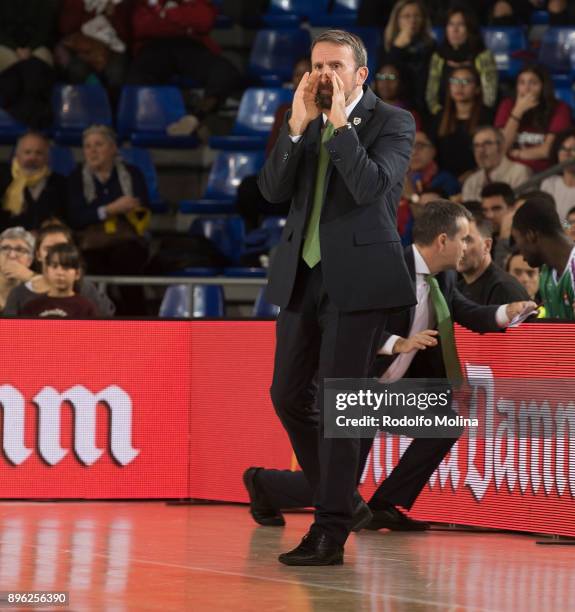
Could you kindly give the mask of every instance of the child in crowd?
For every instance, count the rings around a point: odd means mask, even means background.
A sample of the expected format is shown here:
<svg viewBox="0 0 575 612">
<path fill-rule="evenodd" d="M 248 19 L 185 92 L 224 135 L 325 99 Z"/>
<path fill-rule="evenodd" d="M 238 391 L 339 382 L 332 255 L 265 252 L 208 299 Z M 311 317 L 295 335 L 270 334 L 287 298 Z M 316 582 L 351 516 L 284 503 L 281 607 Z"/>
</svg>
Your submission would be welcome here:
<svg viewBox="0 0 575 612">
<path fill-rule="evenodd" d="M 95 318 L 99 316 L 96 306 L 86 298 L 76 293 L 75 287 L 81 276 L 81 261 L 79 252 L 74 245 L 67 243 L 60 243 L 49 248 L 44 261 L 43 274 L 48 287 L 48 293 L 28 302 L 22 309 L 22 314 L 32 316 L 56 318 Z"/>
</svg>

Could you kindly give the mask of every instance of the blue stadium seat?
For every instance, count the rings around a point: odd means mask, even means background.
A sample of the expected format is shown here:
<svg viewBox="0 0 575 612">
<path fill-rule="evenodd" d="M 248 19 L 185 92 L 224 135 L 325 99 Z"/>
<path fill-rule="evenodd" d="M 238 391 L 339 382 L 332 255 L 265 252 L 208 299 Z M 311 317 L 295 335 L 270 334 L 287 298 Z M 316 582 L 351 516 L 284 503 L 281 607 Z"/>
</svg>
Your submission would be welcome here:
<svg viewBox="0 0 575 612">
<path fill-rule="evenodd" d="M 82 133 L 89 125 L 98 124 L 112 125 L 112 114 L 106 90 L 101 85 L 58 85 L 53 88 L 52 98 L 54 139 L 58 144 L 73 145 L 81 145 Z"/>
<path fill-rule="evenodd" d="M 68 147 L 52 144 L 49 153 L 49 164 L 54 172 L 67 176 L 74 170 L 77 165 L 72 152 Z"/>
<path fill-rule="evenodd" d="M 320 27 L 334 27 L 346 29 L 355 25 L 357 21 L 357 14 L 361 0 L 334 0 L 330 12 L 326 14 L 318 14 L 310 18 L 312 25 Z"/>
<path fill-rule="evenodd" d="M 262 223 L 260 227 L 253 230 L 245 237 L 245 248 L 246 254 L 253 255 L 268 253 L 279 241 L 286 222 L 286 217 L 273 216 L 275 217 L 267 217 Z"/>
<path fill-rule="evenodd" d="M 570 75 L 553 75 L 554 90 L 556 98 L 565 102 L 572 110 L 573 114 L 575 111 L 575 93 L 573 89 L 573 84 Z"/>
<path fill-rule="evenodd" d="M 153 212 L 158 213 L 164 213 L 168 212 L 168 205 L 160 196 L 158 189 L 158 184 L 156 168 L 150 154 L 147 150 L 135 147 L 125 147 L 120 150 L 120 155 L 125 162 L 138 167 L 144 176 L 146 183 L 150 200 L 150 205 Z"/>
<path fill-rule="evenodd" d="M 265 298 L 265 287 L 262 287 L 258 294 L 254 305 L 253 314 L 254 317 L 267 318 L 276 318 L 279 313 L 279 307 L 275 305 L 269 303 Z"/>
<path fill-rule="evenodd" d="M 539 62 L 546 66 L 552 73 L 568 73 L 575 70 L 575 27 L 549 27 L 545 32 L 542 40 L 539 52 Z"/>
<path fill-rule="evenodd" d="M 249 151 L 227 152 L 219 152 L 212 166 L 203 198 L 199 200 L 185 200 L 180 202 L 179 207 L 181 213 L 209 214 L 233 213 L 235 209 L 235 202 L 237 187 L 245 176 L 257 174 L 263 165 L 264 155 L 263 151 Z"/>
<path fill-rule="evenodd" d="M 522 26 L 510 26 L 508 27 L 486 27 L 482 29 L 483 38 L 486 46 L 494 55 L 498 71 L 505 76 L 514 77 L 519 71 L 524 63 L 521 59 L 512 57 L 515 52 L 528 49 L 528 43 L 525 30 Z"/>
<path fill-rule="evenodd" d="M 315 22 L 315 18 L 326 13 L 330 0 L 270 0 L 268 11 L 264 16 L 264 22 L 266 26 L 275 28 L 292 27 L 297 27 L 302 19 L 306 19 L 313 23 Z"/>
<path fill-rule="evenodd" d="M 285 88 L 250 88 L 245 91 L 242 97 L 238 113 L 231 135 L 227 136 L 214 137 L 210 138 L 210 146 L 215 149 L 232 150 L 241 150 L 264 149 L 273 124 L 276 110 L 282 104 L 291 102 L 293 98 L 293 90 Z"/>
<path fill-rule="evenodd" d="M 28 128 L 25 125 L 18 122 L 7 112 L 2 108 L 0 108 L 0 144 L 11 144 L 15 143 L 19 136 L 26 132 Z"/>
<path fill-rule="evenodd" d="M 190 234 L 195 235 L 201 235 L 210 240 L 227 259 L 234 265 L 238 263 L 243 253 L 243 247 L 245 235 L 245 226 L 242 218 L 236 215 L 225 217 L 202 217 L 194 219 L 190 227 Z"/>
<path fill-rule="evenodd" d="M 435 40 L 437 43 L 441 43 L 443 41 L 445 33 L 444 27 L 440 26 L 433 26 L 432 29 L 432 36 Z"/>
<path fill-rule="evenodd" d="M 294 64 L 303 57 L 309 55 L 311 40 L 309 31 L 304 29 L 290 29 L 282 30 L 262 29 L 257 32 L 252 48 L 249 63 L 249 74 L 253 77 L 257 78 L 267 85 L 274 86 L 281 86 L 282 82 L 291 81 Z"/>
<path fill-rule="evenodd" d="M 118 109 L 117 122 L 118 135 L 121 140 L 129 139 L 134 146 L 173 148 L 192 148 L 198 146 L 199 142 L 195 135 L 174 137 L 167 134 L 166 130 L 167 126 L 187 114 L 181 92 L 176 86 L 125 86 L 122 91 Z"/>
<path fill-rule="evenodd" d="M 219 317 L 224 316 L 224 296 L 222 287 L 219 285 L 194 285 L 191 291 L 189 285 L 169 285 L 162 301 L 159 312 L 159 317 L 164 318 Z"/>
<path fill-rule="evenodd" d="M 530 21 L 531 25 L 547 25 L 549 22 L 549 15 L 548 11 L 544 10 L 538 10 L 532 12 Z"/>
</svg>

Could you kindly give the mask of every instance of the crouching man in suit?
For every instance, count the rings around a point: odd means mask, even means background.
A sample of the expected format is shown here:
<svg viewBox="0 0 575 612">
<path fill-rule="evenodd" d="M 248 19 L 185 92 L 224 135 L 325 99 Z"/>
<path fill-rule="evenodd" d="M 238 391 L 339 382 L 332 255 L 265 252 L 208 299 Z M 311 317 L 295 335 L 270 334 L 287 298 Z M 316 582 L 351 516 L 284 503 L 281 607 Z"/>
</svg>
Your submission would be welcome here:
<svg viewBox="0 0 575 612">
<path fill-rule="evenodd" d="M 463 376 L 453 336 L 453 321 L 478 333 L 502 331 L 519 312 L 536 308 L 535 303 L 523 301 L 499 306 L 481 306 L 467 299 L 458 291 L 455 269 L 466 251 L 471 215 L 465 208 L 452 202 L 440 200 L 427 205 L 414 227 L 414 244 L 406 248 L 404 254 L 413 289 L 417 297 L 417 306 L 390 314 L 372 375 L 389 384 L 401 378 L 446 378 L 455 383 L 462 382 Z M 368 502 L 368 510 L 359 498 L 354 508 L 352 531 L 364 528 L 375 530 L 385 528 L 394 530 L 411 531 L 428 529 L 428 524 L 410 518 L 399 508 L 410 509 L 430 477 L 456 441 L 452 438 L 437 439 L 416 438 L 412 442 L 391 474 L 384 480 Z M 244 482 L 250 497 L 250 511 L 255 521 L 262 525 L 278 526 L 286 524 L 280 510 L 311 506 L 313 494 L 304 473 L 251 467 L 244 474 Z M 359 480 L 372 444 L 372 439 L 361 439 L 360 468 L 357 474 Z"/>
</svg>

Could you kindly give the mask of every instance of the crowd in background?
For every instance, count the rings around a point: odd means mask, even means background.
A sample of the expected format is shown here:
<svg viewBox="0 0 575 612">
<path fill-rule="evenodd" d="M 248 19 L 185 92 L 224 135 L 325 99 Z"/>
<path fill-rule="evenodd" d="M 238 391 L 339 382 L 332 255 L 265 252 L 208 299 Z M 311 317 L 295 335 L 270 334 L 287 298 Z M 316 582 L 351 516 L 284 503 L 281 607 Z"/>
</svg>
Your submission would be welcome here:
<svg viewBox="0 0 575 612">
<path fill-rule="evenodd" d="M 32 130 L 19 139 L 11 162 L 0 169 L 0 306 L 6 314 L 26 314 L 27 304 L 41 296 L 69 304 L 70 312 L 86 314 L 85 299 L 100 316 L 111 316 L 115 306 L 81 278 L 83 272 L 98 274 L 139 274 L 149 264 L 149 196 L 141 170 L 120 160 L 114 132 L 106 126 L 92 126 L 83 134 L 83 160 L 68 178 L 51 171 L 48 154 L 50 143 L 42 131 L 51 126 L 50 95 L 55 82 L 84 83 L 97 82 L 105 86 L 114 105 L 124 84 L 166 84 L 176 78 L 193 80 L 204 92 L 187 115 L 167 129 L 171 135 L 191 134 L 233 94 L 238 95 L 249 83 L 245 74 L 221 53 L 211 34 L 218 10 L 210 0 L 24 0 L 0 3 L 0 105 Z M 552 165 L 575 157 L 575 133 L 571 108 L 555 96 L 553 82 L 548 70 L 527 56 L 513 83 L 500 81 L 494 56 L 484 43 L 480 26 L 527 24 L 533 10 L 548 10 L 551 25 L 575 24 L 575 5 L 564 0 L 406 0 L 388 1 L 364 0 L 359 7 L 358 23 L 381 28 L 381 54 L 370 86 L 383 101 L 412 111 L 417 127 L 412 157 L 398 212 L 398 228 L 403 242 L 410 245 L 413 225 L 427 201 L 443 197 L 462 203 L 475 215 L 478 250 L 475 272 L 467 259 L 462 288 L 475 284 L 486 270 L 505 270 L 517 278 L 529 296 L 539 298 L 539 270 L 515 251 L 514 216 L 525 201 L 548 202 L 568 240 L 572 241 L 575 215 L 575 166 L 565 165 L 560 173 L 543 179 L 538 190 L 516 197 L 513 190 Z M 271 208 L 258 191 L 254 176 L 245 178 L 238 191 L 237 207 L 249 230 L 257 228 L 265 214 L 286 214 L 289 202 Z M 141 314 L 142 294 L 138 288 L 125 288 L 117 300 L 118 314 Z M 561 285 L 564 275 L 573 287 L 573 259 L 571 250 L 564 266 L 544 281 Z M 72 288 L 57 292 L 55 270 L 71 270 Z M 278 109 L 267 150 L 272 147 L 289 103 Z M 309 58 L 301 58 L 294 67 L 293 87 L 309 67 Z M 51 302 L 40 312 L 53 312 L 56 308 Z M 262 13 L 266 3 L 253 2 Z M 439 34 L 431 29 L 443 25 Z"/>
</svg>

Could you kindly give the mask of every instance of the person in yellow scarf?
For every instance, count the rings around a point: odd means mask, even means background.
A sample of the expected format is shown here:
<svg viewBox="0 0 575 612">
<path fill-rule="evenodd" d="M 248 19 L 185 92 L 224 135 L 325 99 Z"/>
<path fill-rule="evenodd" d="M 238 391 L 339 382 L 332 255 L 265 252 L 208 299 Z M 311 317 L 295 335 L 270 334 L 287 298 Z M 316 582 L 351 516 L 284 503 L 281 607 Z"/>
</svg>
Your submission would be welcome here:
<svg viewBox="0 0 575 612">
<path fill-rule="evenodd" d="M 41 133 L 29 132 L 19 138 L 11 164 L 0 177 L 0 229 L 17 225 L 23 226 L 28 230 L 37 230 L 45 220 L 52 218 L 64 218 L 66 188 L 64 177 L 52 172 L 49 163 L 49 141 Z"/>
</svg>

